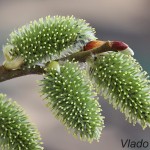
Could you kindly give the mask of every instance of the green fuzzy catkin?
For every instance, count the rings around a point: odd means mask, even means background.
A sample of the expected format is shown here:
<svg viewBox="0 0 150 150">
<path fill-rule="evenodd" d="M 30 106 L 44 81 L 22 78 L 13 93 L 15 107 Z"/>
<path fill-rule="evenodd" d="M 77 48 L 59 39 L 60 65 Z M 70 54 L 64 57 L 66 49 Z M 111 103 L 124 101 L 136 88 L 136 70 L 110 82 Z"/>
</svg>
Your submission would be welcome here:
<svg viewBox="0 0 150 150">
<path fill-rule="evenodd" d="M 20 56 L 24 58 L 24 64 L 25 62 L 28 66 L 32 66 L 38 63 L 39 63 L 54 59 L 57 59 L 78 51 L 82 49 L 85 44 L 90 41 L 96 39 L 94 33 L 95 35 L 95 30 L 89 26 L 90 25 L 84 21 L 86 20 L 81 19 L 77 19 L 73 16 L 69 17 L 60 16 L 56 16 L 52 17 L 48 16 L 44 19 L 42 18 L 38 21 L 34 21 L 29 24 L 22 27 L 16 31 L 12 32 L 10 35 L 10 39 L 9 39 L 7 44 L 13 46 L 10 53 L 15 58 Z"/>
<path fill-rule="evenodd" d="M 0 146 L 1 150 L 42 150 L 43 148 L 41 147 L 40 136 L 37 130 L 32 124 L 27 121 L 27 117 L 20 106 L 11 100 L 6 98 L 6 95 L 2 94 L 0 94 Z"/>
<path fill-rule="evenodd" d="M 134 126 L 137 122 L 143 127 L 143 129 L 150 125 L 150 82 L 149 78 L 147 74 L 142 68 L 140 65 L 133 57 L 119 53 L 113 52 L 110 53 L 110 54 L 102 56 L 96 56 L 95 59 L 91 58 L 87 60 L 89 67 L 88 66 L 90 76 L 98 87 L 99 91 L 100 90 L 102 97 L 103 95 L 105 99 L 109 99 L 109 102 L 113 105 L 115 109 L 119 108 L 125 115 L 131 124 L 132 122 Z"/>
<path fill-rule="evenodd" d="M 84 72 L 79 70 L 77 63 L 69 62 L 68 61 L 63 64 L 65 65 L 60 66 L 60 72 L 59 72 L 52 67 L 52 69 L 48 69 L 48 71 L 42 81 L 42 93 L 47 96 L 46 97 L 45 99 L 47 103 L 48 107 L 50 107 L 54 114 L 67 128 L 68 129 L 73 132 L 73 135 L 77 136 L 75 137 L 80 137 L 81 140 L 86 140 L 90 142 L 94 140 L 99 140 L 101 133 L 102 130 L 104 126 L 103 116 L 101 116 L 101 108 L 97 100 L 98 99 L 94 97 L 96 93 L 92 91 L 93 89 L 88 79 L 85 75 Z"/>
</svg>

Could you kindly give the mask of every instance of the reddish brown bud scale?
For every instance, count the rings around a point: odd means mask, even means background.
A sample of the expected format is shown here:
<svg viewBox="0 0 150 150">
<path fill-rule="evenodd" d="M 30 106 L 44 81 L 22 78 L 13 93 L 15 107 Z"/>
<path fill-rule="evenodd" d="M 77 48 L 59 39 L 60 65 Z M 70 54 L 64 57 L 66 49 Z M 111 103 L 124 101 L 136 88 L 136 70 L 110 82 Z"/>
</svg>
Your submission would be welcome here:
<svg viewBox="0 0 150 150">
<path fill-rule="evenodd" d="M 107 41 L 93 40 L 95 41 L 91 41 L 86 44 L 83 49 L 85 51 L 92 50 L 92 49 L 100 47 L 104 45 L 105 44 L 107 45 L 102 48 L 106 51 L 112 51 L 124 53 L 124 54 L 133 56 L 134 54 L 133 50 L 125 43 L 121 41 Z M 94 55 L 94 52 L 93 53 Z"/>
<path fill-rule="evenodd" d="M 111 49 L 116 50 L 119 52 L 121 52 L 125 54 L 133 56 L 134 55 L 134 51 L 125 43 L 121 41 L 112 41 L 108 43 L 110 44 L 109 45 Z"/>
<path fill-rule="evenodd" d="M 111 45 L 112 48 L 117 50 L 120 51 L 124 50 L 128 48 L 128 45 L 121 41 L 113 41 L 112 40 Z"/>
<path fill-rule="evenodd" d="M 93 41 L 91 41 L 87 43 L 84 47 L 84 51 L 87 51 L 101 46 L 105 43 L 105 41 L 95 40 Z"/>
</svg>

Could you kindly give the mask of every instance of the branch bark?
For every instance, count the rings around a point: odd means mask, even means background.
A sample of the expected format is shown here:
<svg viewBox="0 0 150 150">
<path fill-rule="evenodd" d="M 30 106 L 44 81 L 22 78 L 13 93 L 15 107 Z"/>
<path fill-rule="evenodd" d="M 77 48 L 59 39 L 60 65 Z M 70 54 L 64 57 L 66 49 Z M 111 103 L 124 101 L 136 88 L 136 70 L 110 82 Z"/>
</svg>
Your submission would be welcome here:
<svg viewBox="0 0 150 150">
<path fill-rule="evenodd" d="M 21 67 L 23 68 L 16 70 L 8 70 L 3 67 L 3 66 L 4 65 L 0 66 L 0 82 L 1 82 L 12 79 L 17 77 L 33 74 L 37 74 L 39 75 L 45 73 L 45 72 L 44 68 L 39 67 L 41 66 L 36 66 L 33 68 L 25 68 Z M 68 56 L 60 59 L 60 60 L 64 61 L 66 60 L 70 60 L 70 62 L 73 58 L 77 61 L 81 62 L 85 62 L 87 58 L 93 54 L 98 54 L 103 52 L 112 51 L 116 51 L 112 49 L 109 44 L 109 41 L 99 47 L 97 47 L 97 48 L 86 51 L 81 51 Z"/>
<path fill-rule="evenodd" d="M 29 68 L 23 69 L 23 68 L 16 70 L 8 70 L 6 69 L 2 66 L 0 66 L 0 82 L 1 82 L 12 79 L 13 78 L 14 78 L 27 75 L 32 74 L 40 74 L 44 73 L 44 69 L 38 66 L 37 66 L 34 68 Z"/>
</svg>

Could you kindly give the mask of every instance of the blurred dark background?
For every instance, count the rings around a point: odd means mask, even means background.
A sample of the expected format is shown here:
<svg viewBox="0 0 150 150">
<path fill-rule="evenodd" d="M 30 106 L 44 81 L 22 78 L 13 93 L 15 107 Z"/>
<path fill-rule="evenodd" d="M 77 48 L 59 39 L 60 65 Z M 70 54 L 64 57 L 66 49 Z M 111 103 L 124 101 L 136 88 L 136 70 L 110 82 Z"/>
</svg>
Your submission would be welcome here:
<svg viewBox="0 0 150 150">
<path fill-rule="evenodd" d="M 82 18 L 86 20 L 95 28 L 97 32 L 96 34 L 99 39 L 106 40 L 121 40 L 128 44 L 135 52 L 135 57 L 141 64 L 146 71 L 150 73 L 150 35 L 150 0 L 126 0 L 122 1 L 118 0 L 94 0 L 90 1 L 84 0 L 31 0 L 0 0 L 0 63 L 2 64 L 3 60 L 2 51 L 2 46 L 5 44 L 10 32 L 19 27 L 30 22 L 32 20 L 49 15 L 73 15 L 78 18 Z M 126 121 L 124 115 L 113 109 L 111 105 L 101 97 L 100 100 L 105 118 L 105 126 L 99 143 L 95 142 L 91 144 L 86 142 L 82 142 L 67 133 L 63 125 L 58 121 L 54 117 L 46 107 L 39 94 L 40 88 L 37 81 L 38 80 L 42 79 L 42 76 L 34 75 L 35 76 L 30 75 L 14 79 L 0 83 L 0 92 L 5 93 L 10 97 L 17 101 L 25 110 L 29 116 L 31 121 L 36 124 L 41 134 L 44 144 L 45 150 L 95 150 L 119 150 L 123 149 L 121 146 L 121 139 L 125 139 L 129 138 L 132 140 L 139 140 L 143 139 L 150 142 L 150 129 L 143 130 L 138 124 L 134 127 Z M 140 150 L 146 150 L 141 148 Z"/>
</svg>

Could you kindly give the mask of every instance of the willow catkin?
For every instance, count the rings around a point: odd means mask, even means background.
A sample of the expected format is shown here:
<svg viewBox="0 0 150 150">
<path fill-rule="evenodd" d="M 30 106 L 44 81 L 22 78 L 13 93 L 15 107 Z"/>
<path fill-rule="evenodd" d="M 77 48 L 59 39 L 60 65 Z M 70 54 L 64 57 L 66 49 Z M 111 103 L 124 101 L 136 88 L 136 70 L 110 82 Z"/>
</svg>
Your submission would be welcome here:
<svg viewBox="0 0 150 150">
<path fill-rule="evenodd" d="M 9 54 L 12 59 L 19 57 L 23 58 L 23 62 L 27 65 L 29 66 L 33 66 L 38 63 L 42 63 L 46 61 L 46 62 L 53 59 L 57 59 L 70 54 L 81 50 L 86 43 L 92 40 L 96 39 L 95 35 L 95 30 L 89 26 L 90 25 L 84 21 L 86 20 L 80 19 L 76 19 L 75 17 L 71 16 L 66 17 L 62 16 L 56 16 L 52 17 L 48 16 L 44 19 L 42 18 L 38 21 L 34 21 L 29 24 L 22 27 L 15 31 L 10 34 L 10 40 L 9 38 L 7 45 L 3 47 L 4 54 L 9 48 Z M 12 68 L 14 69 L 13 66 L 12 64 Z M 10 62 L 10 60 L 7 61 Z"/>
<path fill-rule="evenodd" d="M 113 104 L 114 108 L 118 108 L 121 112 L 125 114 L 126 118 L 127 119 L 135 125 L 138 121 L 143 128 L 150 126 L 150 81 L 147 74 L 142 68 L 140 65 L 133 57 L 119 53 L 114 52 L 110 52 L 110 53 L 102 56 L 98 55 L 94 58 L 92 58 L 88 59 L 88 68 L 89 74 L 92 79 L 97 86 L 98 90 L 100 91 L 102 96 L 106 99 L 108 99 L 111 104 Z"/>
<path fill-rule="evenodd" d="M 68 131 L 72 131 L 74 135 L 79 136 L 82 140 L 86 140 L 90 142 L 94 140 L 99 140 L 101 133 L 102 130 L 104 126 L 103 116 L 101 116 L 101 108 L 97 100 L 97 98 L 93 97 L 96 95 L 95 94 L 92 90 L 92 88 L 90 82 L 83 72 L 84 71 L 80 71 L 77 64 L 72 62 L 65 62 L 62 66 L 58 67 L 58 63 L 57 65 L 56 62 L 51 65 L 48 65 L 52 68 L 47 69 L 47 72 L 42 82 L 42 93 L 47 96 L 45 97 L 48 107 L 50 107 L 53 112 L 58 119 L 70 130 Z"/>
<path fill-rule="evenodd" d="M 41 145 L 40 138 L 40 136 L 37 130 L 33 125 L 29 122 L 27 117 L 23 111 L 23 109 L 15 102 L 10 99 L 8 99 L 7 100 L 6 95 L 0 93 L 0 146 L 1 150 L 41 150 L 43 149 Z"/>
</svg>

